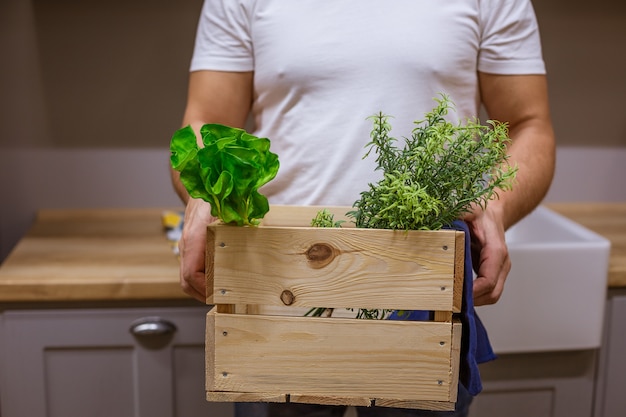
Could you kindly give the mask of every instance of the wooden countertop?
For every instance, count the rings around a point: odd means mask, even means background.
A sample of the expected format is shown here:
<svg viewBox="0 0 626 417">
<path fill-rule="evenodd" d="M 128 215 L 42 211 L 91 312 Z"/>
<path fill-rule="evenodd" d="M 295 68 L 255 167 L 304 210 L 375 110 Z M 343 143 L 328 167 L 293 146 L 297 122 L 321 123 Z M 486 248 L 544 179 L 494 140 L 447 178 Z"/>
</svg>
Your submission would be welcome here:
<svg viewBox="0 0 626 417">
<path fill-rule="evenodd" d="M 567 217 L 606 238 L 611 242 L 611 247 L 608 277 L 608 286 L 612 288 L 626 287 L 626 202 L 618 203 L 557 203 L 546 204 L 547 207 Z"/>
<path fill-rule="evenodd" d="M 38 214 L 35 224 L 0 267 L 0 302 L 54 302 L 87 301 L 162 300 L 188 299 L 179 286 L 179 264 L 161 227 L 161 209 L 91 209 L 87 210 L 44 210 Z M 626 203 L 547 204 L 551 209 L 568 217 L 610 240 L 612 245 L 608 280 L 610 287 L 626 287 Z"/>
<path fill-rule="evenodd" d="M 162 228 L 160 209 L 98 209 L 94 210 L 44 210 L 39 213 L 33 226 L 0 267 L 0 302 L 21 302 L 150 300 L 177 299 L 190 298 L 181 291 L 179 283 L 179 265 Z"/>
</svg>

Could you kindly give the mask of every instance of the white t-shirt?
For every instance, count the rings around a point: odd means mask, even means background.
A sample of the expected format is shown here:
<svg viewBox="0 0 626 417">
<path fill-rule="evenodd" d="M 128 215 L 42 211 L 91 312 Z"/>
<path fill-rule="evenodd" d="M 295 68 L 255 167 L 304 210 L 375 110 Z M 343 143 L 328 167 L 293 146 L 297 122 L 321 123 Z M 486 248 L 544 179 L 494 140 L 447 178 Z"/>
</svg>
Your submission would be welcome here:
<svg viewBox="0 0 626 417">
<path fill-rule="evenodd" d="M 433 99 L 441 93 L 447 94 L 456 103 L 457 112 L 449 115 L 452 121 L 478 116 L 480 102 L 476 71 L 501 74 L 541 74 L 545 73 L 536 19 L 529 0 L 238 0 L 206 0 L 201 15 L 191 70 L 254 71 L 253 134 L 271 139 L 271 150 L 278 154 L 281 166 L 277 177 L 260 191 L 274 204 L 321 205 L 352 205 L 363 191 L 380 177 L 373 155 L 363 160 L 372 124 L 367 118 L 381 111 L 391 116 L 392 135 L 398 138 L 410 136 L 416 120 L 421 120 L 436 104 Z"/>
</svg>

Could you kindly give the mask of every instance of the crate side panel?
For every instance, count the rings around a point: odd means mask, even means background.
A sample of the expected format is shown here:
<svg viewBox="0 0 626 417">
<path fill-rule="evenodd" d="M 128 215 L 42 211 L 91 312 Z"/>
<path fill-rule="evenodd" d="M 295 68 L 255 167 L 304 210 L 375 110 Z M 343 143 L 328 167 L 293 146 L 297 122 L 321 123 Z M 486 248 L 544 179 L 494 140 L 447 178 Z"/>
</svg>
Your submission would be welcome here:
<svg viewBox="0 0 626 417">
<path fill-rule="evenodd" d="M 455 318 L 453 322 L 452 331 L 451 367 L 451 384 L 454 386 L 458 385 L 459 379 L 461 362 L 460 357 L 462 338 L 462 325 L 459 319 Z M 450 400 L 451 402 L 456 403 L 457 399 L 458 390 L 452 390 Z"/>
<path fill-rule="evenodd" d="M 216 241 L 216 231 L 219 230 L 214 227 L 207 227 L 207 234 L 205 250 L 205 273 L 206 293 L 206 297 L 205 301 L 207 305 L 215 304 L 214 299 L 214 290 L 215 286 L 214 277 L 215 277 L 214 270 L 214 264 Z"/>
<path fill-rule="evenodd" d="M 218 308 L 214 307 L 207 313 L 206 320 L 205 345 L 205 387 L 207 391 L 211 391 L 215 389 L 215 343 L 215 320 L 217 309 Z"/>
<path fill-rule="evenodd" d="M 455 269 L 455 231 L 424 232 L 415 230 L 410 232 L 372 229 L 340 229 L 273 227 L 243 228 L 218 226 L 213 231 L 215 236 L 214 263 L 210 272 L 215 275 L 208 280 L 212 285 L 213 303 L 229 304 L 286 305 L 304 307 L 333 307 L 452 310 L 454 301 Z"/>
<path fill-rule="evenodd" d="M 465 232 L 457 231 L 455 235 L 455 259 L 454 282 L 453 307 L 453 312 L 457 313 L 461 312 L 462 307 L 463 287 L 465 276 Z"/>
<path fill-rule="evenodd" d="M 215 320 L 214 353 L 214 367 L 212 371 L 213 391 L 223 391 L 297 394 L 301 395 L 338 397 L 401 398 L 405 400 L 424 400 L 449 401 L 452 389 L 457 390 L 451 379 L 451 348 L 452 336 L 451 323 L 362 320 L 216 314 Z"/>
</svg>

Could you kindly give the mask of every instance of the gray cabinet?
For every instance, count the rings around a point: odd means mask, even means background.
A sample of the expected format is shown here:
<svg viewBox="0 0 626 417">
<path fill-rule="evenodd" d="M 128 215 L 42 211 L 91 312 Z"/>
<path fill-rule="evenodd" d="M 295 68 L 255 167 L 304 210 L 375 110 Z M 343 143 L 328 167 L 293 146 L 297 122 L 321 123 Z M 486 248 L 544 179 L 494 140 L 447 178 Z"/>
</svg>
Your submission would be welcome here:
<svg viewBox="0 0 626 417">
<path fill-rule="evenodd" d="M 180 416 L 227 417 L 232 415 L 232 405 L 205 402 L 204 383 L 204 343 L 206 307 L 170 307 L 164 308 L 79 309 L 36 310 L 11 310 L 3 312 L 0 319 L 0 336 L 2 347 L 0 354 L 0 404 L 2 417 L 72 417 L 105 416 L 165 417 Z"/>
<path fill-rule="evenodd" d="M 626 415 L 626 296 L 626 290 L 615 290 L 610 292 L 610 296 L 607 305 L 607 312 L 605 322 L 605 336 L 600 361 L 600 367 L 597 379 L 597 385 L 595 417 L 622 417 Z"/>
<path fill-rule="evenodd" d="M 504 355 L 496 361 L 482 366 L 481 371 L 485 389 L 476 399 L 471 410 L 471 416 L 491 417 L 505 415 L 509 417 L 523 416 L 550 417 L 573 416 L 590 417 L 622 417 L 626 415 L 626 289 L 610 289 L 606 309 L 602 347 L 599 351 L 558 352 L 517 355 Z"/>
<path fill-rule="evenodd" d="M 595 377 L 598 352 L 590 349 L 590 351 L 568 351 L 502 355 L 495 361 L 481 365 L 481 375 L 483 380 L 484 390 L 474 401 L 470 410 L 470 416 L 493 417 L 499 416 L 516 417 L 591 417 L 593 412 Z"/>
<path fill-rule="evenodd" d="M 92 416 L 173 417 L 232 417 L 232 404 L 206 403 L 204 389 L 204 343 L 206 306 L 190 307 L 180 307 L 7 310 L 0 312 L 0 417 L 88 417 Z M 607 316 L 607 339 L 598 368 L 596 351 L 581 351 L 502 355 L 497 361 L 480 366 L 485 390 L 474 400 L 469 416 L 589 417 L 593 415 L 594 388 L 598 371 L 598 391 L 595 396 L 596 417 L 622 417 L 626 409 L 625 396 L 621 393 L 626 383 L 626 368 L 621 357 L 626 350 L 626 339 L 621 318 L 626 316 L 626 296 L 612 298 Z M 147 334 L 133 334 L 132 327 L 139 323 L 144 325 L 134 331 Z M 167 322 L 174 326 L 171 331 L 167 329 Z"/>
</svg>

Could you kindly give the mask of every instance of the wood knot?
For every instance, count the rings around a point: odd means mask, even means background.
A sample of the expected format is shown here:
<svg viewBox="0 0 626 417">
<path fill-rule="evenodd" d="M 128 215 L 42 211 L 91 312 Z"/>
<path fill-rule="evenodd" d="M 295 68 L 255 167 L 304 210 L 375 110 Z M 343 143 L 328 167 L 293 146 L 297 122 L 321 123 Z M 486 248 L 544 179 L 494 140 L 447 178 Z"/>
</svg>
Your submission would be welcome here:
<svg viewBox="0 0 626 417">
<path fill-rule="evenodd" d="M 335 251 L 333 247 L 328 244 L 324 243 L 315 243 L 306 251 L 305 255 L 313 268 L 321 268 L 327 265 L 334 259 L 335 255 Z"/>
<path fill-rule="evenodd" d="M 293 304 L 295 300 L 295 296 L 292 292 L 288 290 L 284 290 L 281 294 L 280 298 L 283 303 L 288 306 Z"/>
</svg>

